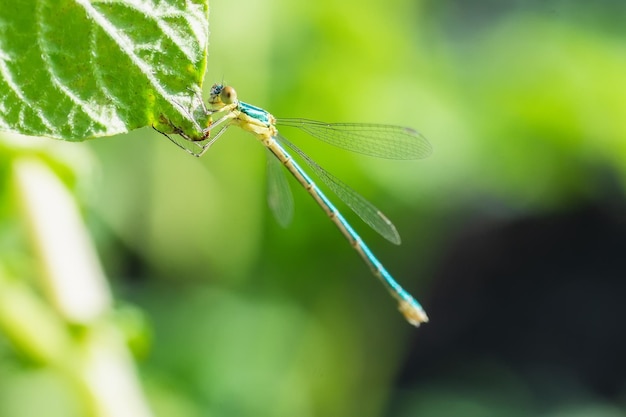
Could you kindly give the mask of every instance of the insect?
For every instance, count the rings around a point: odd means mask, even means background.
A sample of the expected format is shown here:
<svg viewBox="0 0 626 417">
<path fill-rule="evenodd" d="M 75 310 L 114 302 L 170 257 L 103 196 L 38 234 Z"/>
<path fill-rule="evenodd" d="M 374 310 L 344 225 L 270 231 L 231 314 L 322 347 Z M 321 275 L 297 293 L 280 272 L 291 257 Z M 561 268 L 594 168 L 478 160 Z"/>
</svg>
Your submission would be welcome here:
<svg viewBox="0 0 626 417">
<path fill-rule="evenodd" d="M 396 228 L 386 216 L 358 193 L 321 167 L 301 150 L 278 132 L 277 125 L 297 128 L 320 140 L 347 150 L 372 156 L 394 159 L 415 159 L 428 157 L 432 151 L 431 144 L 414 129 L 384 124 L 328 123 L 305 119 L 277 119 L 266 110 L 238 100 L 237 93 L 233 87 L 217 83 L 211 87 L 208 105 L 204 110 L 208 116 L 221 115 L 204 130 L 202 137 L 190 137 L 181 130 L 170 124 L 173 132 L 185 140 L 179 141 L 160 131 L 174 143 L 196 157 L 201 157 L 220 136 L 231 126 L 237 126 L 255 136 L 272 155 L 268 160 L 269 188 L 269 201 L 270 207 L 281 226 L 290 223 L 293 212 L 293 202 L 289 187 L 280 165 L 284 166 L 305 189 L 323 210 L 360 256 L 375 276 L 379 278 L 392 296 L 398 301 L 400 310 L 410 324 L 417 326 L 429 320 L 420 303 L 398 284 L 334 205 L 292 156 L 291 151 L 298 155 L 311 170 L 344 202 L 367 224 L 392 243 L 399 244 L 400 238 Z"/>
</svg>

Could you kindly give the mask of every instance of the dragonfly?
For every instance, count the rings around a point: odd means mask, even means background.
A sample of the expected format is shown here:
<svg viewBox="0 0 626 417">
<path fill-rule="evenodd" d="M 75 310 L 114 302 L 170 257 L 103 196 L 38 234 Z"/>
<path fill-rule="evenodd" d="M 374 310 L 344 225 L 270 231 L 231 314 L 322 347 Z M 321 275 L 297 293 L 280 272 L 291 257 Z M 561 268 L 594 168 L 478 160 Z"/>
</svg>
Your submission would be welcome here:
<svg viewBox="0 0 626 417">
<path fill-rule="evenodd" d="M 416 327 L 428 321 L 428 317 L 420 303 L 396 281 L 330 200 L 296 160 L 292 156 L 291 152 L 297 155 L 329 189 L 375 231 L 394 244 L 400 244 L 400 237 L 393 223 L 371 203 L 346 184 L 320 166 L 295 145 L 279 133 L 277 126 L 293 127 L 329 144 L 354 152 L 376 157 L 392 159 L 418 159 L 428 157 L 432 152 L 432 147 L 426 138 L 411 128 L 382 124 L 360 123 L 328 123 L 301 118 L 287 119 L 277 119 L 268 111 L 239 100 L 233 87 L 219 83 L 212 86 L 207 106 L 201 101 L 203 110 L 209 118 L 209 126 L 202 129 L 203 135 L 195 137 L 187 134 L 181 129 L 164 120 L 171 128 L 171 132 L 184 139 L 180 140 L 158 130 L 175 144 L 194 156 L 200 157 L 232 126 L 237 126 L 255 136 L 265 147 L 269 153 L 268 162 L 268 203 L 279 224 L 286 227 L 293 215 L 293 198 L 282 166 L 299 182 L 341 232 L 376 277 L 381 281 L 393 298 L 398 301 L 398 308 L 408 322 Z M 220 116 L 213 120 L 214 115 Z"/>
</svg>

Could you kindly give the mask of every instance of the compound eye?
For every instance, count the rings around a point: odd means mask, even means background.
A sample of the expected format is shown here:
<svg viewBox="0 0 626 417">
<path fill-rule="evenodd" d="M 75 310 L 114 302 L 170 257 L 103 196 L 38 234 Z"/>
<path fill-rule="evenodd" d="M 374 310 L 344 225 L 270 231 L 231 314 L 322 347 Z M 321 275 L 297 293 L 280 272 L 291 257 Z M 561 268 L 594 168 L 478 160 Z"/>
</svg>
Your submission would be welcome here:
<svg viewBox="0 0 626 417">
<path fill-rule="evenodd" d="M 210 92 L 210 96 L 215 97 L 219 95 L 222 89 L 222 86 L 218 84 L 215 84 L 211 87 Z"/>
<path fill-rule="evenodd" d="M 237 94 L 235 89 L 229 86 L 225 86 L 222 90 L 220 94 L 221 101 L 226 105 L 234 103 L 237 99 Z"/>
</svg>

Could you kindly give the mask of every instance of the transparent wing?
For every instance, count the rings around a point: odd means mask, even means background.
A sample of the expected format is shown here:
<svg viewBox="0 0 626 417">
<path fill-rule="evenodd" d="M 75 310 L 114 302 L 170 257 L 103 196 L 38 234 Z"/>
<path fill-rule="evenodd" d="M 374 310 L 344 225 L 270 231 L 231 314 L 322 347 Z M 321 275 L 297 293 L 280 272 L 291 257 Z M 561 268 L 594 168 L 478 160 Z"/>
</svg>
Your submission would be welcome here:
<svg viewBox="0 0 626 417">
<path fill-rule="evenodd" d="M 349 207 L 368 225 L 387 240 L 395 244 L 401 244 L 401 239 L 393 223 L 379 210 L 372 204 L 350 187 L 328 172 L 311 159 L 301 150 L 295 145 L 281 135 L 278 135 L 274 138 L 281 144 L 286 146 L 298 154 L 323 182 Z"/>
<path fill-rule="evenodd" d="M 294 208 L 293 196 L 285 174 L 284 168 L 279 160 L 268 150 L 267 161 L 267 171 L 268 191 L 267 195 L 269 207 L 277 221 L 283 227 L 287 227 L 293 218 Z"/>
<path fill-rule="evenodd" d="M 335 146 L 351 151 L 371 156 L 390 159 L 420 159 L 429 156 L 432 152 L 432 147 L 426 138 L 416 131 L 410 128 L 391 125 L 377 124 L 343 123 L 328 123 L 306 119 L 295 118 L 297 119 L 278 119 L 277 124 L 284 126 L 297 128 L 320 140 Z"/>
</svg>

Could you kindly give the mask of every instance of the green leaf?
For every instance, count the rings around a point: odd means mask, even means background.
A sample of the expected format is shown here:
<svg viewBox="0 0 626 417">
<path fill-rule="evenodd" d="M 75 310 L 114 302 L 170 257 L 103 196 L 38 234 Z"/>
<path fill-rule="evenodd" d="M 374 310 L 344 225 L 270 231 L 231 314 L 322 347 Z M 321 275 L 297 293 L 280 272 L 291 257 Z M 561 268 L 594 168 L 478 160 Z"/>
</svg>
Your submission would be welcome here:
<svg viewBox="0 0 626 417">
<path fill-rule="evenodd" d="M 206 66 L 206 51 L 208 40 L 208 0 L 0 0 L 0 130 L 76 141 L 94 137 L 113 135 L 153 124 L 162 131 L 173 131 L 167 121 L 185 131 L 191 137 L 199 136 L 206 121 L 199 105 L 201 85 Z"/>
</svg>

